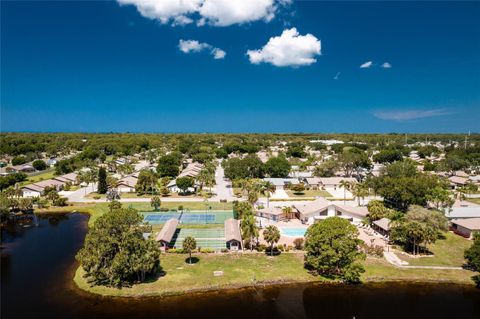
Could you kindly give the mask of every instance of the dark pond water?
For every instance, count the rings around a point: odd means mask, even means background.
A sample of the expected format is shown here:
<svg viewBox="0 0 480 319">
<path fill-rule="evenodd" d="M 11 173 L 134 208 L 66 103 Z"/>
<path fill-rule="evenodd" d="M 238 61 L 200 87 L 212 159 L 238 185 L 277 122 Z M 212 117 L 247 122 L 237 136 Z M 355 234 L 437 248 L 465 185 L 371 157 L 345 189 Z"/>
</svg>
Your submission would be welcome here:
<svg viewBox="0 0 480 319">
<path fill-rule="evenodd" d="M 1 271 L 1 319 L 46 318 L 100 318 L 104 319 L 143 318 L 320 318 L 362 319 L 367 318 L 475 318 L 480 319 L 480 291 L 474 288 L 451 285 L 401 285 L 397 284 L 346 286 L 299 285 L 192 295 L 180 297 L 135 299 L 116 299 L 93 296 L 77 290 L 71 280 L 75 268 L 74 255 L 82 244 L 86 229 L 87 216 L 79 214 L 38 217 L 38 227 L 11 227 L 2 232 Z"/>
</svg>

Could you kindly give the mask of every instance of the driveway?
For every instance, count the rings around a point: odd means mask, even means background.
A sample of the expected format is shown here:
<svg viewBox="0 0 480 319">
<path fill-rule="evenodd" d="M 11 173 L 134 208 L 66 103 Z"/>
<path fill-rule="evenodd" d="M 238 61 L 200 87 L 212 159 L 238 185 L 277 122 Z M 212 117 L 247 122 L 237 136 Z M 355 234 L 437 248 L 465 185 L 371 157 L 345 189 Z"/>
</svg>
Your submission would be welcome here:
<svg viewBox="0 0 480 319">
<path fill-rule="evenodd" d="M 209 200 L 214 201 L 219 201 L 225 199 L 230 202 L 236 199 L 233 194 L 232 185 L 231 181 L 226 178 L 224 174 L 224 169 L 220 166 L 222 165 L 218 165 L 215 174 L 215 182 L 216 180 L 215 193 L 216 195 Z"/>
</svg>

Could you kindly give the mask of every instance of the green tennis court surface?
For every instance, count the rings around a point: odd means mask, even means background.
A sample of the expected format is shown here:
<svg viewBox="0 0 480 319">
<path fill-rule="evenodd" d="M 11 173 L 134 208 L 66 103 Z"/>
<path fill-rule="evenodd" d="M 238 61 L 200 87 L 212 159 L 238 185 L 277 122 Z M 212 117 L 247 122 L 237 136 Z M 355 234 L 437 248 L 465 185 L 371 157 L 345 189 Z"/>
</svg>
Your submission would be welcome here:
<svg viewBox="0 0 480 319">
<path fill-rule="evenodd" d="M 224 228 L 195 229 L 182 228 L 177 231 L 172 240 L 171 247 L 182 248 L 184 238 L 188 237 L 192 237 L 196 239 L 197 247 L 205 248 L 209 248 L 215 250 L 220 250 L 226 247 Z"/>
<path fill-rule="evenodd" d="M 172 218 L 176 218 L 180 220 L 180 224 L 224 224 L 225 220 L 234 216 L 233 211 L 187 211 L 183 212 L 175 211 L 169 212 L 141 212 L 144 216 L 144 221 L 150 224 L 162 224 Z"/>
</svg>

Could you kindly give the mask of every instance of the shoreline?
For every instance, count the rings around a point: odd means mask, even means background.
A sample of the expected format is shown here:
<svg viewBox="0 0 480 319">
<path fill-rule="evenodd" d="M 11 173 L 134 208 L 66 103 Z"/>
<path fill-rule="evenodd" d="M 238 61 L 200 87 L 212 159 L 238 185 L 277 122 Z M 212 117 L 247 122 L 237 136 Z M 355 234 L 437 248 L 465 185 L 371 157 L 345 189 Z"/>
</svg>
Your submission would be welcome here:
<svg viewBox="0 0 480 319">
<path fill-rule="evenodd" d="M 254 284 L 250 283 L 226 284 L 222 285 L 206 286 L 198 288 L 176 289 L 167 290 L 162 292 L 159 291 L 151 293 L 133 294 L 123 294 L 119 295 L 99 292 L 94 290 L 97 286 L 90 286 L 82 275 L 83 271 L 79 265 L 74 274 L 73 283 L 76 289 L 79 289 L 82 293 L 109 298 L 133 299 L 152 298 L 176 297 L 196 294 L 230 292 L 238 292 L 245 290 L 260 288 L 261 289 L 278 287 L 278 288 L 297 285 L 313 285 L 329 287 L 369 286 L 370 285 L 380 286 L 392 284 L 417 285 L 455 285 L 460 287 L 475 288 L 474 282 L 446 279 L 447 280 L 429 279 L 428 278 L 421 280 L 416 279 L 394 278 L 383 279 L 379 278 L 372 278 L 357 284 L 348 284 L 338 281 L 328 280 L 321 278 L 316 278 L 312 280 L 283 280 L 259 281 Z M 129 288 L 107 288 L 119 291 Z"/>
</svg>

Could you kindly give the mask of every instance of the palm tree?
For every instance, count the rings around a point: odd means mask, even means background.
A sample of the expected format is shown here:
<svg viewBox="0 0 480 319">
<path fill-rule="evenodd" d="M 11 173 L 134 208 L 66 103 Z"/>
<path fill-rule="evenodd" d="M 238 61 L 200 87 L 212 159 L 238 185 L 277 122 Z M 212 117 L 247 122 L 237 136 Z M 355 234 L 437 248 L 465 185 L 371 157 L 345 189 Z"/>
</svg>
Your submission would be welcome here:
<svg viewBox="0 0 480 319">
<path fill-rule="evenodd" d="M 360 205 L 360 199 L 364 200 L 365 196 L 367 196 L 369 192 L 368 193 L 368 189 L 364 183 L 356 183 L 352 189 L 352 193 L 357 199 L 359 207 Z"/>
<path fill-rule="evenodd" d="M 343 180 L 341 180 L 339 184 L 341 188 L 342 187 L 343 187 L 344 193 L 344 206 L 346 203 L 346 190 L 350 188 L 350 182 Z"/>
<path fill-rule="evenodd" d="M 183 250 L 188 252 L 189 254 L 189 263 L 191 264 L 192 259 L 191 255 L 193 250 L 197 249 L 196 248 L 196 241 L 193 237 L 189 236 L 187 237 L 185 237 L 183 242 L 182 244 Z"/>
<path fill-rule="evenodd" d="M 266 242 L 270 244 L 270 253 L 272 257 L 273 255 L 273 245 L 279 241 L 280 239 L 280 233 L 277 227 L 273 225 L 269 225 L 263 232 L 263 236 Z"/>
<path fill-rule="evenodd" d="M 263 184 L 262 193 L 264 193 L 266 195 L 267 201 L 267 207 L 269 207 L 269 199 L 271 195 L 271 193 L 274 193 L 276 189 L 275 185 L 272 183 L 267 181 Z"/>
<path fill-rule="evenodd" d="M 283 213 L 285 213 L 285 214 L 289 220 L 290 219 L 293 217 L 291 217 L 292 215 L 292 208 L 290 206 L 286 206 L 282 208 Z"/>
<path fill-rule="evenodd" d="M 258 230 L 254 216 L 251 212 L 250 214 L 246 215 L 242 220 L 241 225 L 242 234 L 243 238 L 249 238 L 250 240 L 250 250 L 253 251 L 253 242 L 254 238 L 258 238 L 259 233 Z"/>
</svg>

